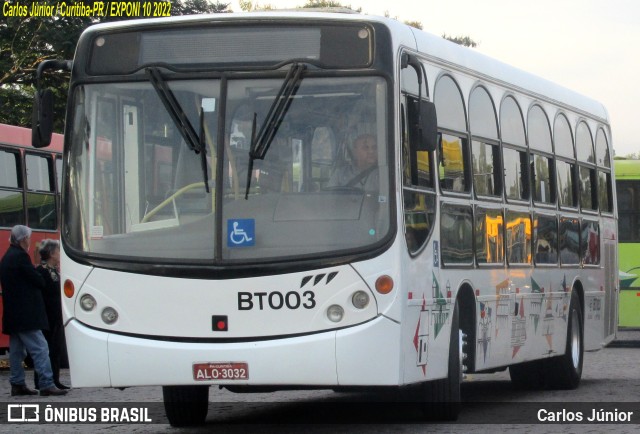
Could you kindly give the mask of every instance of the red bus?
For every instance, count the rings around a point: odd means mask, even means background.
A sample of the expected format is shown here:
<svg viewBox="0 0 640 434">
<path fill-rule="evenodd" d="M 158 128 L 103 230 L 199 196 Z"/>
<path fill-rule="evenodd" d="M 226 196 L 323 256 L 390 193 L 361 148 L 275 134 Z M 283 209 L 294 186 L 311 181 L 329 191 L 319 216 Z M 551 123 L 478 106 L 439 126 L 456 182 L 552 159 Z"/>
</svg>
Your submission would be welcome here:
<svg viewBox="0 0 640 434">
<path fill-rule="evenodd" d="M 37 251 L 40 240 L 47 238 L 59 239 L 59 213 L 60 205 L 59 194 L 61 186 L 63 135 L 54 133 L 51 146 L 42 151 L 31 147 L 31 129 L 0 124 L 0 258 L 8 250 L 10 231 L 14 225 L 21 224 L 29 226 L 33 231 L 30 254 L 35 264 L 39 262 Z M 8 335 L 0 334 L 0 354 L 4 353 L 9 345 Z M 0 325 L 2 317 L 2 300 L 0 296 Z"/>
</svg>

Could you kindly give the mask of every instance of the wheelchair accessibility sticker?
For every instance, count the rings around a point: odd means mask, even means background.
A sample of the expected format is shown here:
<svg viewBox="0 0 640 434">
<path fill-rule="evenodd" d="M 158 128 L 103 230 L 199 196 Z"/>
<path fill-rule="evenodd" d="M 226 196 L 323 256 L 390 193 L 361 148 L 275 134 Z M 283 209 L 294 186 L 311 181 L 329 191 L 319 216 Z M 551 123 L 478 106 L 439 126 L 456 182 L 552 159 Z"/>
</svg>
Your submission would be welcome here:
<svg viewBox="0 0 640 434">
<path fill-rule="evenodd" d="M 228 219 L 227 229 L 228 237 L 227 235 L 228 247 L 247 247 L 255 245 L 255 219 Z"/>
</svg>

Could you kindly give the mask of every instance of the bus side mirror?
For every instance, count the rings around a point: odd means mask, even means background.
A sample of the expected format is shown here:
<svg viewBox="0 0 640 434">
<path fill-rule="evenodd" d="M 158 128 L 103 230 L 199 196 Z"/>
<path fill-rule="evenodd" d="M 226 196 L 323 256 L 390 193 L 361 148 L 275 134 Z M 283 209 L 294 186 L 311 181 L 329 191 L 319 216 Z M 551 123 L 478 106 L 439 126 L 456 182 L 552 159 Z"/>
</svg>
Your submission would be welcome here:
<svg viewBox="0 0 640 434">
<path fill-rule="evenodd" d="M 53 95 L 51 89 L 46 89 L 42 90 L 37 90 L 35 96 L 32 117 L 32 146 L 35 148 L 40 148 L 49 146 L 52 137 L 53 129 Z"/>
<path fill-rule="evenodd" d="M 41 85 L 41 79 L 45 70 L 54 70 L 71 71 L 73 64 L 72 60 L 46 60 L 39 63 L 36 72 L 36 90 L 32 115 L 32 147 L 39 148 L 49 146 L 52 137 L 53 129 L 53 118 L 54 114 L 53 107 L 53 95 L 51 89 L 43 89 Z"/>
<path fill-rule="evenodd" d="M 421 114 L 420 119 L 421 123 L 420 127 L 421 131 L 421 139 L 422 147 L 418 150 L 429 151 L 427 152 L 433 151 L 437 148 L 438 140 L 437 117 L 435 104 L 428 101 L 420 101 L 421 106 L 420 110 Z"/>
<path fill-rule="evenodd" d="M 438 140 L 436 107 L 434 103 L 424 100 L 419 100 L 411 98 L 408 105 L 409 129 L 409 137 L 411 148 L 417 151 L 425 151 L 429 152 L 434 151 L 437 147 Z"/>
</svg>

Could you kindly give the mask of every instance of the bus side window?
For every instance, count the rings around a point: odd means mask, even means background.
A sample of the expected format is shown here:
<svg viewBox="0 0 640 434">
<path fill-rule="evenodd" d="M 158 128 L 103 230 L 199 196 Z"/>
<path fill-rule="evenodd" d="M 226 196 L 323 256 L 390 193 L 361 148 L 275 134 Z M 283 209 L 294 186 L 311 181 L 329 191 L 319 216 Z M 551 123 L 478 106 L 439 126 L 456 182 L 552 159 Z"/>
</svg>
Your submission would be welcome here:
<svg viewBox="0 0 640 434">
<path fill-rule="evenodd" d="M 475 236 L 476 240 L 475 247 L 475 251 L 476 259 L 478 264 L 502 264 L 504 261 L 504 223 L 502 209 L 489 209 L 477 207 L 475 214 Z"/>
<path fill-rule="evenodd" d="M 444 266 L 472 266 L 474 253 L 473 250 L 473 225 L 472 210 L 470 206 L 456 205 L 443 203 L 441 207 L 440 231 L 441 237 L 441 250 L 442 262 Z"/>
<path fill-rule="evenodd" d="M 534 220 L 535 248 L 535 264 L 557 264 L 558 256 L 558 233 L 557 220 L 556 216 L 536 215 Z"/>
<path fill-rule="evenodd" d="M 11 227 L 17 224 L 24 224 L 24 215 L 22 203 L 23 199 L 23 195 L 21 190 L 22 186 L 21 177 L 18 176 L 21 172 L 19 164 L 19 154 L 15 152 L 0 150 L 0 227 Z"/>
<path fill-rule="evenodd" d="M 560 218 L 559 231 L 559 248 L 561 264 L 564 265 L 576 265 L 580 263 L 579 250 L 579 223 L 577 218 Z"/>
<path fill-rule="evenodd" d="M 507 211 L 506 216 L 506 236 L 507 258 L 509 265 L 517 264 L 519 265 L 531 263 L 531 240 L 532 232 L 530 215 L 527 213 L 511 211 Z"/>
<path fill-rule="evenodd" d="M 434 95 L 438 121 L 438 128 L 442 134 L 440 142 L 438 174 L 442 190 L 461 193 L 470 191 L 471 184 L 470 180 L 469 153 L 470 154 L 466 112 L 461 91 L 454 79 L 448 75 L 444 75 L 437 80 Z"/>
<path fill-rule="evenodd" d="M 583 220 L 581 226 L 580 256 L 583 264 L 588 265 L 598 265 L 600 262 L 600 231 L 598 222 Z"/>
<path fill-rule="evenodd" d="M 433 191 L 429 192 L 426 188 L 433 189 L 433 177 L 431 167 L 431 157 L 433 153 L 416 149 L 410 145 L 405 112 L 403 104 L 402 119 L 402 148 L 403 170 L 403 183 L 405 187 L 403 192 L 404 202 L 405 230 L 405 237 L 408 249 L 411 254 L 417 253 L 427 240 L 432 229 L 435 215 L 435 196 Z M 407 96 L 407 104 L 415 103 L 417 99 Z"/>
</svg>

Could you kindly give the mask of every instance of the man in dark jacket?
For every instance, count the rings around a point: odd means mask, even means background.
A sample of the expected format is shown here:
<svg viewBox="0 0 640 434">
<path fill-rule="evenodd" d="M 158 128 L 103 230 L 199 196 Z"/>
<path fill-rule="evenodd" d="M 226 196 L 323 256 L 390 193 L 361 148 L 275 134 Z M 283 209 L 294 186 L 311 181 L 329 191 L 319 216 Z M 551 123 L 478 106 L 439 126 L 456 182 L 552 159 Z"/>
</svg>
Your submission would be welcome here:
<svg viewBox="0 0 640 434">
<path fill-rule="evenodd" d="M 27 226 L 17 225 L 12 228 L 9 248 L 0 262 L 0 283 L 3 293 L 3 333 L 10 335 L 10 373 L 11 395 L 36 395 L 36 391 L 27 388 L 25 381 L 25 373 L 22 363 L 27 350 L 34 362 L 34 368 L 39 376 L 40 396 L 63 395 L 67 392 L 54 387 L 47 343 L 41 330 L 49 328 L 42 292 L 46 283 L 31 262 L 28 252 L 30 244 L 31 230 Z"/>
</svg>

